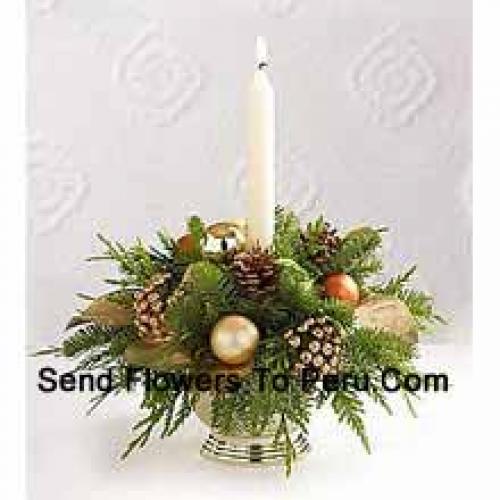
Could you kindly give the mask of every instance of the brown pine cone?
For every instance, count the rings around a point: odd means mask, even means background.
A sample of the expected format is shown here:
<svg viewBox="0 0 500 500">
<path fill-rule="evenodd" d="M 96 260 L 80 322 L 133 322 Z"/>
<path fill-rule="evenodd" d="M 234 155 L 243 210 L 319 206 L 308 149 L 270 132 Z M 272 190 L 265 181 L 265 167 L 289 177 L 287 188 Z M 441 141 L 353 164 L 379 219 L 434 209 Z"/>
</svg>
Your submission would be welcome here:
<svg viewBox="0 0 500 500">
<path fill-rule="evenodd" d="M 233 272 L 240 292 L 243 296 L 251 298 L 258 298 L 273 293 L 276 289 L 278 274 L 278 268 L 273 257 L 268 250 L 264 250 L 259 247 L 254 247 L 252 250 L 236 253 L 230 266 Z"/>
<path fill-rule="evenodd" d="M 324 316 L 322 317 L 312 317 L 307 319 L 300 325 L 287 331 L 283 335 L 284 338 L 296 353 L 293 367 L 296 374 L 305 368 L 318 369 L 321 375 L 332 374 L 336 374 L 341 370 L 343 341 L 345 334 L 343 330 L 335 326 L 329 317 Z"/>
<path fill-rule="evenodd" d="M 337 233 L 336 229 L 331 227 L 329 223 L 325 221 L 323 229 L 318 232 L 312 232 L 307 234 L 302 233 L 301 238 L 311 260 L 316 264 L 320 266 L 327 264 L 329 260 L 339 248 L 341 240 Z"/>
<path fill-rule="evenodd" d="M 164 315 L 166 299 L 169 293 L 171 274 L 167 272 L 168 273 L 158 274 L 153 277 L 150 282 L 143 290 L 136 292 L 134 299 L 135 318 L 134 323 L 138 330 L 139 336 L 145 340 L 151 342 L 163 342 L 168 340 L 172 337 L 172 332 L 168 327 L 165 321 Z"/>
</svg>

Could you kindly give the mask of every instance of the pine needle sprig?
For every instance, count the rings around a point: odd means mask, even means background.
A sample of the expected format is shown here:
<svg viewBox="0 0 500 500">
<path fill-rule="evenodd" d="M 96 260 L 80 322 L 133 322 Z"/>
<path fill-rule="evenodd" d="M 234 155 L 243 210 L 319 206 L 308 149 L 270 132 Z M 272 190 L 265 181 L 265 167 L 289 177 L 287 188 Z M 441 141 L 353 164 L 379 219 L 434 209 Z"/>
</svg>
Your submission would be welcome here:
<svg viewBox="0 0 500 500">
<path fill-rule="evenodd" d="M 167 305 L 165 316 L 169 324 L 183 339 L 184 344 L 191 349 L 196 350 L 206 345 L 209 331 L 218 319 L 225 313 L 231 312 L 235 306 L 234 301 L 235 293 L 233 285 L 223 270 L 211 262 L 200 262 L 191 265 L 189 269 L 189 277 L 182 285 L 182 294 L 178 299 Z"/>
<path fill-rule="evenodd" d="M 111 373 L 111 390 L 102 392 L 90 398 L 90 405 L 86 412 L 87 416 L 91 415 L 111 396 L 116 396 L 123 392 L 127 389 L 126 365 L 121 361 L 117 361 L 116 364 L 112 364 L 108 366 Z"/>
<path fill-rule="evenodd" d="M 355 328 L 348 337 L 347 344 L 348 373 L 368 376 L 369 384 L 367 395 L 374 403 L 379 405 L 391 416 L 392 410 L 382 384 L 382 374 L 385 369 L 398 370 L 400 379 L 410 373 L 417 373 L 413 361 L 416 356 L 416 349 L 414 345 L 390 332 L 373 330 L 365 328 Z M 402 384 L 399 393 L 407 405 L 411 414 L 415 416 L 415 410 L 411 402 L 410 398 L 416 395 L 405 390 Z"/>
<path fill-rule="evenodd" d="M 114 337 L 117 330 L 116 328 L 94 324 L 92 323 L 80 328 L 74 333 L 63 341 L 62 346 L 62 353 L 65 357 L 72 358 L 98 347 L 100 347 L 111 342 Z"/>
<path fill-rule="evenodd" d="M 291 473 L 293 463 L 296 459 L 297 454 L 292 440 L 290 434 L 289 426 L 288 425 L 286 415 L 283 413 L 280 418 L 280 423 L 276 431 L 274 438 L 274 446 L 277 447 L 282 443 L 284 450 L 285 456 L 284 463 L 286 476 L 289 477 Z"/>
<path fill-rule="evenodd" d="M 359 396 L 354 391 L 348 390 L 341 390 L 334 393 L 332 400 L 332 407 L 338 418 L 339 423 L 344 423 L 349 426 L 360 439 L 365 449 L 369 453 L 371 453 L 370 445 L 364 422 L 364 414 L 365 412 L 363 403 Z"/>
<path fill-rule="evenodd" d="M 133 426 L 133 430 L 139 433 L 129 444 L 122 455 L 122 459 L 124 459 L 137 448 L 143 448 L 152 436 L 154 430 L 160 425 L 162 429 L 160 435 L 161 438 L 172 435 L 189 416 L 191 413 L 195 399 L 185 391 L 173 389 L 164 389 L 160 390 L 153 389 L 145 391 L 141 408 L 148 412 L 146 416 L 139 421 Z"/>
<path fill-rule="evenodd" d="M 436 323 L 441 324 L 446 324 L 446 320 L 443 317 L 436 313 L 432 296 L 422 291 L 413 289 L 410 285 L 416 271 L 416 266 L 412 266 L 409 270 L 393 277 L 385 284 L 379 284 L 371 286 L 369 290 L 372 293 L 394 297 L 400 299 L 406 304 L 416 323 L 417 330 L 423 333 L 431 331 Z"/>
<path fill-rule="evenodd" d="M 342 240 L 338 250 L 332 257 L 329 263 L 330 272 L 350 274 L 358 284 L 363 284 L 367 278 L 380 272 L 383 268 L 383 263 L 378 251 L 381 247 L 382 243 L 382 234 L 388 229 L 380 228 L 362 227 L 349 232 Z"/>
<path fill-rule="evenodd" d="M 409 371 L 413 368 L 412 361 L 416 355 L 416 350 L 415 345 L 395 335 L 390 332 L 374 330 L 369 328 L 354 328 L 347 337 L 346 346 L 346 356 L 348 360 L 348 366 L 349 370 L 359 373 L 369 373 L 375 368 L 391 367 L 405 373 Z"/>
<path fill-rule="evenodd" d="M 301 234 L 300 221 L 294 213 L 287 211 L 282 207 L 278 206 L 275 213 L 275 232 L 273 244 L 274 253 L 277 258 L 288 259 L 295 259 L 300 249 L 300 236 Z"/>
<path fill-rule="evenodd" d="M 91 323 L 80 328 L 68 338 L 64 340 L 60 349 L 60 354 L 65 357 L 78 361 L 72 371 L 74 373 L 92 370 L 106 369 L 115 365 L 120 359 L 127 346 L 136 339 L 136 333 L 132 327 L 110 327 Z"/>
<path fill-rule="evenodd" d="M 138 238 L 134 244 L 127 248 L 120 242 L 113 242 L 104 237 L 101 233 L 96 236 L 105 245 L 105 250 L 103 256 L 99 257 L 90 257 L 88 261 L 103 259 L 111 260 L 116 262 L 122 277 L 114 282 L 124 288 L 131 287 L 143 287 L 153 275 L 163 270 L 163 262 L 158 258 L 153 256 L 147 246 Z"/>
</svg>

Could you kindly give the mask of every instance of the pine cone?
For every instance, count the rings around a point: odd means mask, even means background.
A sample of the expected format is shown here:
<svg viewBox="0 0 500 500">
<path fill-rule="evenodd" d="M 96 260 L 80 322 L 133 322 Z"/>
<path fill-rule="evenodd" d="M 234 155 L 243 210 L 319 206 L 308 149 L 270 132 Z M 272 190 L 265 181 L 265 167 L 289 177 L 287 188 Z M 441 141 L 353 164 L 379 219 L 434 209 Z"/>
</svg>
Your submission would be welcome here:
<svg viewBox="0 0 500 500">
<path fill-rule="evenodd" d="M 235 254 L 231 266 L 240 292 L 243 296 L 253 298 L 258 298 L 267 294 L 271 294 L 275 291 L 278 277 L 278 268 L 272 256 L 267 250 L 263 250 L 258 246 L 253 249 Z"/>
<path fill-rule="evenodd" d="M 328 222 L 325 222 L 322 229 L 318 232 L 304 233 L 301 234 L 301 238 L 304 245 L 307 250 L 310 259 L 316 264 L 320 266 L 327 264 L 329 260 L 339 248 L 341 240 L 337 234 L 337 230 L 331 226 Z"/>
<path fill-rule="evenodd" d="M 307 319 L 300 325 L 287 331 L 282 335 L 296 353 L 296 360 L 294 364 L 294 371 L 297 373 L 306 368 L 319 370 L 322 375 L 338 373 L 341 369 L 342 361 L 342 345 L 345 334 L 343 330 L 335 327 L 331 319 L 326 316 L 321 317 L 312 317 Z"/>
<path fill-rule="evenodd" d="M 134 323 L 137 327 L 139 336 L 145 340 L 153 342 L 161 342 L 169 340 L 173 333 L 168 327 L 164 318 L 165 304 L 170 288 L 171 273 L 167 273 L 155 275 L 144 289 L 135 294 L 134 308 L 135 312 L 135 319 Z"/>
</svg>

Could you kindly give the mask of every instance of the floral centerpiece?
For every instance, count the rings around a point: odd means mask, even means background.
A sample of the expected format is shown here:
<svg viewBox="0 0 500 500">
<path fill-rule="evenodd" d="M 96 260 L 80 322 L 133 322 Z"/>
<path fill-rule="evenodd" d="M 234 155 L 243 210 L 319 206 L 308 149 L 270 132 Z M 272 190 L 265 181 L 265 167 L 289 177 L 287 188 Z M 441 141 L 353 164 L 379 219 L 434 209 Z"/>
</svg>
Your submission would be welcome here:
<svg viewBox="0 0 500 500">
<path fill-rule="evenodd" d="M 144 446 L 157 429 L 161 437 L 172 435 L 194 412 L 210 427 L 210 435 L 202 447 L 202 454 L 215 458 L 248 463 L 284 462 L 288 472 L 294 460 L 309 450 L 307 435 L 310 417 L 317 408 L 328 406 L 340 423 L 350 427 L 368 451 L 370 447 L 364 421 L 367 400 L 391 412 L 384 386 L 390 378 L 413 413 L 412 393 L 403 382 L 406 375 L 415 373 L 414 360 L 417 354 L 416 338 L 442 319 L 435 314 L 431 297 L 409 286 L 415 268 L 387 280 L 382 278 L 383 262 L 380 253 L 384 228 L 359 227 L 340 234 L 322 217 L 302 227 L 295 214 L 278 207 L 272 246 L 265 248 L 247 245 L 246 228 L 243 221 L 206 224 L 198 217 L 189 218 L 187 234 L 175 239 L 160 231 L 155 247 L 138 240 L 129 247 L 98 236 L 104 245 L 104 253 L 89 260 L 111 260 L 118 265 L 119 276 L 105 280 L 113 288 L 100 297 L 83 297 L 90 302 L 72 318 L 61 345 L 42 351 L 75 360 L 75 372 L 109 373 L 113 384 L 93 399 L 92 410 L 112 395 L 125 395 L 133 388 L 142 392 L 141 415 L 134 429 L 135 435 L 123 456 Z"/>
</svg>

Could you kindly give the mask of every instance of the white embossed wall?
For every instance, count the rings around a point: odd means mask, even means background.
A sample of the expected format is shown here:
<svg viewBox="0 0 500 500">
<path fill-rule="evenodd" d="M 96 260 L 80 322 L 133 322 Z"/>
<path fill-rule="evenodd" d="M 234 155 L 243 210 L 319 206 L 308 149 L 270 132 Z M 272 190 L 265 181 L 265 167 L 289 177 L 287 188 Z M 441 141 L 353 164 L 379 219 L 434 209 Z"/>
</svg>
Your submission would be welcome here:
<svg viewBox="0 0 500 500">
<path fill-rule="evenodd" d="M 29 0 L 28 108 L 29 136 L 29 310 L 30 342 L 53 342 L 77 304 L 75 293 L 100 291 L 105 266 L 84 264 L 84 258 L 100 250 L 93 236 L 99 230 L 117 239 L 148 238 L 162 225 L 181 232 L 185 216 L 195 212 L 215 221 L 244 213 L 245 88 L 251 71 L 255 35 L 265 34 L 272 50 L 272 77 L 278 94 L 278 193 L 280 201 L 293 207 L 304 217 L 324 212 L 342 227 L 365 222 L 391 226 L 387 248 L 391 270 L 418 261 L 421 285 L 437 295 L 438 304 L 454 325 L 442 331 L 442 341 L 463 341 L 469 338 L 471 289 L 471 205 L 470 0 L 198 0 Z"/>
</svg>

